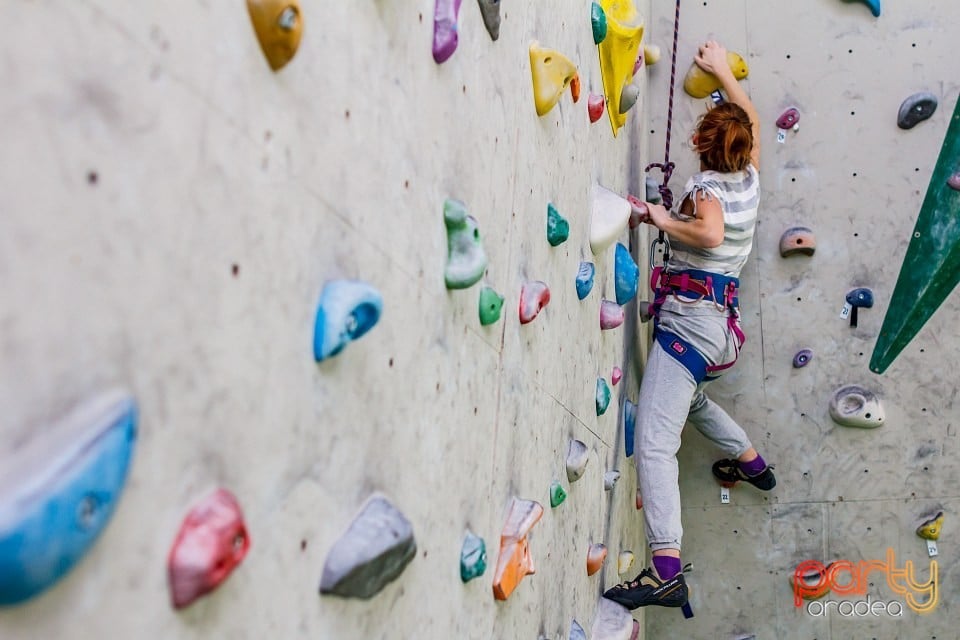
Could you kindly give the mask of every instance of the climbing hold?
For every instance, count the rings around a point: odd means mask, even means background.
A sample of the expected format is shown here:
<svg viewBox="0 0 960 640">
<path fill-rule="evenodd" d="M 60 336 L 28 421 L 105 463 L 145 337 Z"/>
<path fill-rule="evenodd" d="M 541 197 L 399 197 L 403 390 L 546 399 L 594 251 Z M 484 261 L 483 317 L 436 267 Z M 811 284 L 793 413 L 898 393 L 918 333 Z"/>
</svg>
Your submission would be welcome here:
<svg viewBox="0 0 960 640">
<path fill-rule="evenodd" d="M 776 121 L 776 125 L 778 129 L 785 130 L 791 129 L 798 124 L 800 116 L 799 112 L 796 108 L 792 107 L 784 112 Z"/>
<path fill-rule="evenodd" d="M 562 94 L 577 75 L 577 69 L 573 62 L 557 51 L 540 47 L 538 41 L 532 41 L 529 47 L 529 54 L 533 84 L 535 105 L 538 116 L 544 116 L 555 106 Z"/>
<path fill-rule="evenodd" d="M 546 230 L 548 243 L 554 247 L 558 246 L 567 240 L 569 236 L 569 222 L 561 216 L 553 204 L 547 204 L 547 225 Z"/>
<path fill-rule="evenodd" d="M 605 12 L 607 24 L 607 35 L 598 45 L 601 73 L 609 117 L 614 137 L 625 124 L 626 116 L 620 109 L 622 92 L 625 86 L 630 84 L 633 75 L 632 70 L 637 59 L 644 30 L 643 22 L 633 0 L 600 0 L 600 4 Z"/>
<path fill-rule="evenodd" d="M 646 66 L 650 66 L 656 64 L 661 59 L 661 50 L 658 45 L 646 44 L 643 47 L 643 56 Z"/>
<path fill-rule="evenodd" d="M 601 377 L 597 379 L 595 403 L 597 416 L 603 415 L 606 411 L 610 403 L 611 393 L 609 386 L 604 378 Z"/>
<path fill-rule="evenodd" d="M 527 324 L 537 317 L 542 308 L 548 304 L 550 300 L 550 292 L 548 286 L 543 281 L 530 281 L 523 284 L 520 297 L 519 314 L 521 324 Z"/>
<path fill-rule="evenodd" d="M 632 206 L 628 200 L 599 185 L 594 185 L 591 212 L 590 244 L 592 253 L 597 256 L 612 243 L 625 230 L 632 211 Z"/>
<path fill-rule="evenodd" d="M 619 109 L 621 114 L 627 113 L 635 104 L 639 96 L 640 90 L 638 86 L 633 84 L 629 84 L 623 87 L 620 98 Z"/>
<path fill-rule="evenodd" d="M 543 514 L 543 507 L 537 502 L 513 497 L 508 517 L 501 534 L 500 549 L 493 585 L 494 598 L 505 601 L 524 577 L 536 573 L 528 543 L 527 536 Z"/>
<path fill-rule="evenodd" d="M 880 0 L 860 0 L 869 7 L 874 17 L 880 17 L 881 11 Z M 847 2 L 850 2 L 854 0 L 844 0 Z"/>
<path fill-rule="evenodd" d="M 435 62 L 439 64 L 444 62 L 451 57 L 458 45 L 458 16 L 462 0 L 435 0 L 434 27 L 432 51 Z"/>
<path fill-rule="evenodd" d="M 632 567 L 635 561 L 635 556 L 630 550 L 622 550 L 618 556 L 618 574 L 623 575 Z"/>
<path fill-rule="evenodd" d="M 630 229 L 636 228 L 642 224 L 650 221 L 649 212 L 647 204 L 632 195 L 628 195 L 627 199 L 631 206 L 631 212 L 628 223 Z"/>
<path fill-rule="evenodd" d="M 652 204 L 660 204 L 662 200 L 662 197 L 659 190 L 661 185 L 651 176 L 647 176 L 645 179 L 645 195 L 646 201 Z"/>
<path fill-rule="evenodd" d="M 632 70 L 632 75 L 636 75 L 639 70 L 644 66 L 644 61 L 643 50 L 641 50 L 636 61 Z"/>
<path fill-rule="evenodd" d="M 640 301 L 638 304 L 638 314 L 641 322 L 645 323 L 652 319 L 652 315 L 651 306 L 648 301 Z"/>
<path fill-rule="evenodd" d="M 572 99 L 575 104 L 579 101 L 581 90 L 581 83 L 579 75 L 575 75 L 570 82 L 570 86 Z"/>
<path fill-rule="evenodd" d="M 871 372 L 882 373 L 908 344 L 960 281 L 960 229 L 957 225 L 958 192 L 947 186 L 947 177 L 957 171 L 957 160 L 960 156 L 960 101 L 955 108 L 910 241 L 870 363 Z"/>
<path fill-rule="evenodd" d="M 605 545 L 601 543 L 594 543 L 589 547 L 587 557 L 587 575 L 590 576 L 594 575 L 602 566 L 607 554 L 607 549 Z"/>
<path fill-rule="evenodd" d="M 952 189 L 960 191 L 960 171 L 949 176 L 946 181 L 947 185 Z"/>
<path fill-rule="evenodd" d="M 885 419 L 885 413 L 880 400 L 873 392 L 856 385 L 847 385 L 836 390 L 831 398 L 829 405 L 829 412 L 834 421 L 843 426 L 866 428 L 875 428 L 881 426 Z"/>
<path fill-rule="evenodd" d="M 320 585 L 320 593 L 367 599 L 371 598 L 400 575 L 416 554 L 416 544 L 411 523 L 387 498 L 380 494 L 373 494 L 363 506 L 346 531 L 337 541 L 327 555 Z"/>
<path fill-rule="evenodd" d="M 941 511 L 934 516 L 924 521 L 915 532 L 920 537 L 929 540 L 938 541 L 944 520 L 944 513 Z"/>
<path fill-rule="evenodd" d="M 588 115 L 591 123 L 595 123 L 602 117 L 604 110 L 604 99 L 602 95 L 598 95 L 591 92 L 588 97 Z"/>
<path fill-rule="evenodd" d="M 614 366 L 612 371 L 611 378 L 611 383 L 614 387 L 618 384 L 622 377 L 622 370 L 619 366 Z"/>
<path fill-rule="evenodd" d="M 478 0 L 484 24 L 492 40 L 498 41 L 500 24 L 501 20 L 500 15 L 500 0 Z"/>
<path fill-rule="evenodd" d="M 719 80 L 714 75 L 703 70 L 694 62 L 688 71 L 684 81 L 684 90 L 691 96 L 698 99 L 707 97 L 713 92 L 719 90 L 722 86 Z M 747 77 L 749 70 L 745 61 L 738 53 L 728 52 L 727 57 L 727 62 L 737 81 Z"/>
<path fill-rule="evenodd" d="M 285 66 L 296 54 L 301 38 L 303 28 L 299 0 L 247 0 L 247 7 L 258 41 L 271 69 L 277 71 Z"/>
<path fill-rule="evenodd" d="M 587 640 L 587 637 L 585 631 L 581 625 L 574 619 L 571 625 L 571 629 L 567 640 Z"/>
<path fill-rule="evenodd" d="M 593 287 L 595 272 L 595 267 L 593 263 L 587 262 L 581 262 L 578 271 L 575 282 L 578 297 L 581 301 L 589 294 Z"/>
<path fill-rule="evenodd" d="M 637 406 L 628 399 L 624 403 L 624 408 L 623 412 L 624 420 L 624 439 L 625 457 L 630 458 L 634 452 L 634 441 L 635 427 Z"/>
<path fill-rule="evenodd" d="M 643 507 L 642 494 L 640 489 L 638 488 L 635 495 L 635 506 L 636 510 L 641 510 Z"/>
<path fill-rule="evenodd" d="M 83 403 L 55 424 L 30 431 L 30 442 L 0 463 L 0 606 L 22 602 L 44 591 L 69 572 L 92 546 L 111 518 L 125 484 L 136 437 L 137 410 L 132 395 L 117 390 L 102 393 Z"/>
<path fill-rule="evenodd" d="M 813 357 L 813 352 L 809 349 L 802 349 L 796 353 L 793 359 L 793 368 L 801 368 L 807 365 Z"/>
<path fill-rule="evenodd" d="M 500 317 L 502 306 L 504 302 L 504 297 L 489 286 L 485 286 L 480 290 L 479 305 L 479 316 L 481 325 L 486 326 L 494 323 L 498 321 Z"/>
<path fill-rule="evenodd" d="M 604 490 L 609 491 L 613 489 L 620 477 L 620 472 L 617 470 L 613 470 L 605 473 L 604 476 Z"/>
<path fill-rule="evenodd" d="M 470 287 L 482 278 L 487 266 L 487 258 L 481 240 L 476 219 L 467 214 L 465 206 L 462 202 L 452 199 L 447 199 L 444 204 L 444 221 L 447 233 L 448 247 L 448 259 L 445 271 L 445 280 L 447 289 L 461 289 Z"/>
<path fill-rule="evenodd" d="M 172 604 L 177 609 L 185 608 L 201 597 L 216 589 L 244 559 L 249 549 L 250 541 L 239 504 L 231 492 L 220 488 L 192 508 L 185 518 L 170 550 L 168 557 L 168 582 Z"/>
<path fill-rule="evenodd" d="M 849 317 L 851 327 L 856 327 L 858 323 L 858 308 L 872 308 L 874 301 L 873 293 L 869 288 L 861 287 L 852 290 L 846 294 L 844 307 L 841 312 L 841 318 L 845 319 Z"/>
<path fill-rule="evenodd" d="M 825 566 L 821 563 L 813 561 L 807 561 L 791 574 L 789 579 L 794 594 L 799 595 L 802 599 L 809 600 L 819 599 L 829 593 L 833 581 L 827 577 L 833 562 Z M 801 570 L 804 566 L 809 567 Z"/>
<path fill-rule="evenodd" d="M 349 342 L 359 339 L 377 323 L 382 311 L 382 296 L 372 285 L 361 281 L 345 280 L 335 280 L 327 282 L 322 292 L 316 316 L 313 348 L 315 360 L 319 362 L 340 353 Z"/>
<path fill-rule="evenodd" d="M 556 480 L 552 482 L 550 489 L 550 499 L 551 507 L 555 508 L 561 504 L 567 498 L 567 494 L 560 483 Z"/>
<path fill-rule="evenodd" d="M 605 38 L 607 34 L 607 24 L 605 12 L 601 6 L 594 1 L 591 6 L 591 18 L 593 37 L 595 44 L 600 44 Z"/>
<path fill-rule="evenodd" d="M 911 129 L 919 123 L 930 118 L 934 113 L 938 105 L 938 100 L 936 96 L 928 92 L 922 92 L 911 95 L 901 105 L 898 114 L 897 124 L 902 129 Z"/>
<path fill-rule="evenodd" d="M 589 460 L 589 450 L 583 442 L 575 439 L 571 439 L 568 446 L 568 450 L 566 460 L 566 470 L 568 481 L 572 483 L 580 479 L 585 471 L 585 468 Z"/>
<path fill-rule="evenodd" d="M 626 246 L 621 243 L 617 243 L 615 255 L 615 292 L 617 304 L 624 305 L 636 296 L 639 278 L 639 269 Z"/>
<path fill-rule="evenodd" d="M 592 627 L 591 636 L 592 640 L 626 640 L 631 637 L 634 630 L 634 621 L 628 609 L 611 600 L 601 597 L 598 602 L 596 616 Z"/>
<path fill-rule="evenodd" d="M 795 255 L 803 255 L 810 256 L 814 255 L 816 248 L 816 239 L 812 230 L 806 227 L 798 226 L 789 228 L 782 234 L 779 245 L 780 255 L 785 258 Z"/>
<path fill-rule="evenodd" d="M 485 543 L 483 539 L 468 530 L 461 549 L 460 566 L 461 581 L 465 583 L 484 574 L 487 564 L 487 557 Z"/>
<path fill-rule="evenodd" d="M 601 330 L 608 330 L 616 328 L 623 324 L 625 317 L 625 313 L 623 308 L 615 302 L 607 300 L 602 300 L 600 310 L 600 326 Z"/>
</svg>

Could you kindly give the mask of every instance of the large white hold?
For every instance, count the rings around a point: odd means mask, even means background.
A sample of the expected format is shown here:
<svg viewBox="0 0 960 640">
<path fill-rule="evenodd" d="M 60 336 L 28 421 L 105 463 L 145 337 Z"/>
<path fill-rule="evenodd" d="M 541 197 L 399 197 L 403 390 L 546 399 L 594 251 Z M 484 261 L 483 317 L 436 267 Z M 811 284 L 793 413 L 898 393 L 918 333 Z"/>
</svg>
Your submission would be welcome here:
<svg viewBox="0 0 960 640">
<path fill-rule="evenodd" d="M 591 211 L 590 244 L 592 253 L 598 255 L 614 242 L 626 228 L 632 209 L 628 201 L 615 193 L 599 185 L 595 185 L 592 198 Z"/>
</svg>

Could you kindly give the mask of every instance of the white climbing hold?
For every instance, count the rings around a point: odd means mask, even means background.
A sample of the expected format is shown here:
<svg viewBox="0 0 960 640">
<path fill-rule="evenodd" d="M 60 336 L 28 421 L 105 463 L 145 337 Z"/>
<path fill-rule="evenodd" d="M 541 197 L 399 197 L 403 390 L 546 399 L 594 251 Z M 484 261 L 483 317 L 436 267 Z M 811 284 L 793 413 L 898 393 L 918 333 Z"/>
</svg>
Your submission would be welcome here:
<svg viewBox="0 0 960 640">
<path fill-rule="evenodd" d="M 589 459 L 589 450 L 585 444 L 581 441 L 574 439 L 570 441 L 566 461 L 566 468 L 568 481 L 572 483 L 580 479 L 583 475 Z"/>
<path fill-rule="evenodd" d="M 594 185 L 591 210 L 590 246 L 593 254 L 598 255 L 617 239 L 625 229 L 629 220 L 632 208 L 629 202 L 615 193 L 599 185 Z"/>
<path fill-rule="evenodd" d="M 634 629 L 634 621 L 629 611 L 623 606 L 605 598 L 600 598 L 598 603 L 596 616 L 593 623 L 591 636 L 592 640 L 630 640 Z"/>
<path fill-rule="evenodd" d="M 605 473 L 604 476 L 604 489 L 608 491 L 612 490 L 620 477 L 620 472 L 617 470 L 613 470 Z"/>
<path fill-rule="evenodd" d="M 873 392 L 857 385 L 847 385 L 836 390 L 830 401 L 829 410 L 831 417 L 839 424 L 844 426 L 864 428 L 875 428 L 880 426 L 884 423 L 885 413 L 880 400 Z"/>
<path fill-rule="evenodd" d="M 635 556 L 632 551 L 624 550 L 620 552 L 618 559 L 618 574 L 623 575 L 632 567 L 635 561 Z"/>
</svg>

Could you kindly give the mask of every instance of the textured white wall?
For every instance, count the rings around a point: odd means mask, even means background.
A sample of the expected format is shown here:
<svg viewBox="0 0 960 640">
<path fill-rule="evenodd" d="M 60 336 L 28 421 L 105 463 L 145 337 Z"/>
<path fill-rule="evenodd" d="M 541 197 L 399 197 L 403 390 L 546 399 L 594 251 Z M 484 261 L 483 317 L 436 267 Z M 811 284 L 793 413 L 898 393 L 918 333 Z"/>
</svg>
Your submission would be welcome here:
<svg viewBox="0 0 960 640">
<path fill-rule="evenodd" d="M 685 72 L 700 41 L 714 36 L 745 56 L 751 69 L 747 85 L 763 121 L 762 202 L 754 255 L 743 274 L 743 313 L 748 342 L 737 370 L 716 386 L 713 394 L 749 432 L 768 461 L 777 465 L 778 488 L 768 496 L 745 486 L 734 489 L 731 506 L 722 505 L 709 468 L 718 453 L 691 429 L 680 455 L 685 534 L 684 559 L 695 563 L 693 601 L 699 615 L 681 626 L 673 611 L 649 611 L 647 619 L 648 638 L 686 637 L 727 639 L 755 633 L 757 638 L 832 639 L 956 638 L 958 567 L 953 525 L 956 515 L 958 478 L 955 393 L 957 295 L 953 295 L 883 376 L 872 375 L 867 366 L 960 88 L 953 54 L 959 5 L 943 0 L 922 3 L 882 2 L 882 16 L 874 18 L 864 3 L 823 0 L 808 2 L 730 0 L 682 3 L 679 73 Z M 938 558 L 942 593 L 937 611 L 923 617 L 908 611 L 901 620 L 833 616 L 825 621 L 794 609 L 787 577 L 801 560 L 881 560 L 890 546 L 901 562 L 910 558 L 921 568 L 929 566 L 924 541 L 913 534 L 921 515 L 941 508 L 948 514 Z M 872 432 L 834 425 L 826 409 L 834 388 L 859 383 L 881 393 L 887 410 L 887 424 Z M 693 169 L 693 156 L 683 145 L 705 103 L 679 93 L 674 130 L 678 187 Z M 655 160 L 661 152 L 669 67 L 660 64 L 649 78 L 650 156 Z M 941 99 L 935 117 L 906 132 L 895 126 L 902 100 L 919 91 L 931 91 Z M 816 256 L 781 259 L 777 248 L 782 231 L 799 223 L 811 227 L 818 237 Z M 838 317 L 846 292 L 861 285 L 874 289 L 876 307 L 861 311 L 856 330 Z M 673 3 L 657 3 L 651 19 L 651 39 L 668 51 L 673 31 Z M 800 130 L 777 145 L 774 121 L 791 105 L 801 111 Z M 814 359 L 805 369 L 793 370 L 792 356 L 803 347 L 814 349 Z M 875 601 L 897 599 L 879 577 L 869 591 Z"/>
<path fill-rule="evenodd" d="M 299 53 L 281 73 L 271 73 L 261 55 L 243 3 L 78 1 L 6 2 L 0 9 L 0 283 L 0 465 L 73 404 L 107 385 L 121 384 L 135 392 L 141 407 L 140 435 L 128 486 L 113 520 L 88 557 L 53 589 L 24 606 L 0 611 L 0 638 L 230 638 L 566 637 L 572 617 L 589 629 L 600 591 L 617 581 L 615 558 L 621 547 L 643 551 L 629 472 L 611 495 L 602 490 L 602 472 L 616 466 L 626 473 L 618 427 L 620 394 L 637 377 L 630 367 L 606 416 L 594 416 L 594 380 L 623 362 L 624 339 L 637 325 L 599 334 L 600 297 L 613 298 L 613 248 L 597 259 L 597 287 L 583 304 L 575 298 L 574 274 L 589 251 L 589 193 L 595 180 L 619 191 L 642 184 L 647 104 L 643 97 L 619 139 L 613 140 L 606 120 L 589 125 L 585 95 L 602 88 L 586 2 L 505 3 L 500 41 L 490 42 L 475 2 L 463 2 L 459 51 L 441 67 L 431 59 L 432 1 L 304 2 L 305 31 Z M 233 490 L 244 509 L 253 545 L 246 560 L 217 592 L 179 614 L 168 606 L 165 558 L 185 512 L 215 485 Z M 369 603 L 317 596 L 325 554 L 373 490 L 384 491 L 414 524 L 419 553 L 401 577 Z M 324 280 L 343 277 L 369 280 L 385 295 L 380 325 L 334 360 L 317 367 L 311 359 L 313 316 Z M 503 321 L 486 329 L 477 323 L 477 289 L 449 293 L 442 285 L 446 246 L 441 207 L 446 197 L 460 198 L 478 219 L 491 262 L 485 281 L 506 295 Z M 512 495 L 539 500 L 548 510 L 531 539 L 538 569 L 505 604 L 490 597 L 499 533 Z M 568 95 L 543 119 L 534 112 L 527 49 L 533 38 L 579 63 L 584 97 L 574 106 Z M 462 586 L 458 571 L 460 545 L 467 526 L 487 540 L 490 567 L 483 578 Z M 521 283 L 528 278 L 548 281 L 554 299 L 533 325 L 520 327 L 516 312 Z M 592 456 L 585 477 L 570 488 L 564 476 L 564 455 L 571 436 L 587 442 Z M 571 224 L 571 240 L 555 250 L 546 245 L 546 203 L 553 202 Z M 588 579 L 584 567 L 589 542 L 604 540 L 611 552 L 603 574 Z M 549 510 L 548 486 L 560 478 L 571 494 L 559 510 Z"/>
</svg>

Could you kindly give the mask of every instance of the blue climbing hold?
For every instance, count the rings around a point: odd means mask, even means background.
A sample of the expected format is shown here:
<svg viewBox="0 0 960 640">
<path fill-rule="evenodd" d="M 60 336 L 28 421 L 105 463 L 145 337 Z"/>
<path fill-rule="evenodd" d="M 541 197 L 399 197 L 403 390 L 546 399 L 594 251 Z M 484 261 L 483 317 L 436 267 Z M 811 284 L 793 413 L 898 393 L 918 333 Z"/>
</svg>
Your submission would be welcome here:
<svg viewBox="0 0 960 640">
<path fill-rule="evenodd" d="M 874 17 L 879 17 L 881 14 L 881 9 L 880 0 L 862 0 L 870 9 Z"/>
<path fill-rule="evenodd" d="M 593 287 L 595 274 L 595 267 L 593 263 L 587 262 L 581 262 L 578 271 L 576 279 L 576 288 L 578 297 L 581 301 L 589 294 Z"/>
<path fill-rule="evenodd" d="M 629 400 L 625 400 L 624 407 L 624 440 L 625 456 L 628 458 L 633 456 L 634 452 L 634 440 L 636 417 L 637 406 Z"/>
<path fill-rule="evenodd" d="M 361 337 L 375 325 L 380 317 L 382 309 L 382 295 L 371 285 L 363 281 L 335 280 L 327 283 L 322 293 L 316 317 L 314 339 L 314 358 L 319 362 L 341 352 L 348 343 Z"/>
<path fill-rule="evenodd" d="M 96 396 L 49 429 L 37 430 L 38 438 L 10 459 L 2 462 L 0 476 L 0 606 L 16 604 L 32 598 L 57 582 L 83 557 L 109 521 L 124 487 L 136 437 L 136 407 L 132 396 L 122 391 L 113 391 Z"/>
<path fill-rule="evenodd" d="M 615 258 L 615 290 L 617 303 L 621 305 L 625 304 L 634 298 L 637 292 L 639 277 L 639 269 L 628 250 L 622 243 L 618 243 L 616 247 Z"/>
</svg>

